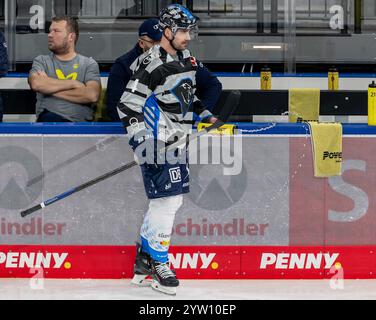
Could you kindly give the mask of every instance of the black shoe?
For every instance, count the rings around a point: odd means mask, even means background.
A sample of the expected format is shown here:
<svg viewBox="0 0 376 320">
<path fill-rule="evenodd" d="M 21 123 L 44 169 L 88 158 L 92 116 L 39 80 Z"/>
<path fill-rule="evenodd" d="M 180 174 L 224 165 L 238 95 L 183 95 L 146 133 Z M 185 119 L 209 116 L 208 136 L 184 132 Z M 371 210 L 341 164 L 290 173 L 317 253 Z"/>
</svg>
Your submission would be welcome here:
<svg viewBox="0 0 376 320">
<path fill-rule="evenodd" d="M 176 289 L 179 285 L 179 281 L 176 277 L 175 272 L 170 269 L 168 262 L 164 263 L 158 262 L 152 259 L 150 261 L 151 265 L 152 277 L 154 280 L 152 284 L 152 288 L 158 291 L 168 294 L 172 295 L 176 295 Z"/>
</svg>

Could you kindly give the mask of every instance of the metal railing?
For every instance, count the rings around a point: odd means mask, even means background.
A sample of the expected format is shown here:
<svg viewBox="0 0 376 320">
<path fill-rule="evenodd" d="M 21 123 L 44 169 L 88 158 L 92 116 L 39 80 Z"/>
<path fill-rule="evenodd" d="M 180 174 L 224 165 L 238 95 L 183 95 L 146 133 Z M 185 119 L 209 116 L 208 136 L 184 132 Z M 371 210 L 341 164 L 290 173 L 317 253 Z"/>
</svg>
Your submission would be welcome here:
<svg viewBox="0 0 376 320">
<path fill-rule="evenodd" d="M 118 19 L 136 18 L 141 19 L 157 15 L 162 7 L 177 2 L 187 6 L 194 12 L 200 16 L 206 27 L 217 20 L 226 19 L 227 23 L 222 25 L 226 28 L 237 28 L 242 27 L 235 21 L 240 18 L 255 26 L 258 33 L 264 33 L 267 25 L 271 33 L 277 33 L 279 28 L 284 28 L 285 0 L 54 0 L 45 2 L 46 21 L 56 14 L 67 14 L 79 17 L 86 20 L 94 20 L 98 23 L 105 23 L 109 20 Z M 376 5 L 374 0 L 295 0 L 297 30 L 321 28 L 329 29 L 330 9 L 333 5 L 341 4 L 344 10 L 345 30 L 340 31 L 347 34 L 347 28 L 350 24 L 354 26 L 354 33 L 361 33 L 363 25 L 373 24 L 376 19 Z M 26 0 L 12 0 L 17 2 L 18 20 L 23 20 L 22 14 L 29 18 L 29 6 L 34 1 Z M 0 20 L 4 13 L 4 0 L 0 0 Z M 233 18 L 234 26 L 230 25 Z"/>
<path fill-rule="evenodd" d="M 170 3 L 175 3 L 180 1 L 173 1 L 159 0 L 155 1 L 137 0 L 83 0 L 82 7 L 79 16 L 85 18 L 106 18 L 116 17 L 123 18 L 136 17 L 140 17 L 157 16 L 161 8 L 166 5 Z"/>
</svg>

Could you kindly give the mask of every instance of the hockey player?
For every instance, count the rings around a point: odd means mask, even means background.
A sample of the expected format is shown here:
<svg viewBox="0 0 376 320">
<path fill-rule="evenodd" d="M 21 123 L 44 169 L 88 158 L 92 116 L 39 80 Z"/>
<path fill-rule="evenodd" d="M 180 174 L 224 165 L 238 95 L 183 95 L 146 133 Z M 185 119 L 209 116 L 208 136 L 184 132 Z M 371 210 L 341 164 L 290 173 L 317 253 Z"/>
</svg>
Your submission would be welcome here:
<svg viewBox="0 0 376 320">
<path fill-rule="evenodd" d="M 197 18 L 186 8 L 177 4 L 173 4 L 162 10 L 159 17 L 159 24 L 163 34 L 160 45 L 153 46 L 138 62 L 138 68 L 128 84 L 118 106 L 118 112 L 126 131 L 131 146 L 140 162 L 146 193 L 150 201 L 149 207 L 144 219 L 140 234 L 141 242 L 137 246 L 137 253 L 132 284 L 147 285 L 146 277 L 151 276 L 153 280 L 151 284 L 152 288 L 165 293 L 174 295 L 179 284 L 174 271 L 169 266 L 168 254 L 175 215 L 183 203 L 183 194 L 189 193 L 189 169 L 185 159 L 179 157 L 179 162 L 174 164 L 167 161 L 162 149 L 180 139 L 185 139 L 192 129 L 192 125 L 197 117 L 202 121 L 213 123 L 217 120 L 203 105 L 195 95 L 195 77 L 198 66 L 196 60 L 186 48 L 197 30 Z M 153 157 L 146 156 L 147 161 L 140 161 L 150 149 Z"/>
</svg>

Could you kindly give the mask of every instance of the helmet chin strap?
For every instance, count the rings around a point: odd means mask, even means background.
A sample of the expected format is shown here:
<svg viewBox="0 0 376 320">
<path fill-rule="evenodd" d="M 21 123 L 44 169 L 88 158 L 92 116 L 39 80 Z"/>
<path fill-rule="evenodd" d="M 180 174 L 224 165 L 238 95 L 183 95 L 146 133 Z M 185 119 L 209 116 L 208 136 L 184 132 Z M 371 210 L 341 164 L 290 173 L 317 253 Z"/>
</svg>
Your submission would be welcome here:
<svg viewBox="0 0 376 320">
<path fill-rule="evenodd" d="M 166 28 L 163 32 L 164 35 L 169 42 L 171 46 L 174 50 L 178 52 L 179 51 L 181 50 L 177 49 L 173 43 L 173 42 L 175 39 L 175 35 L 172 31 L 173 35 L 173 37 L 174 38 L 170 39 L 166 36 L 165 32 Z"/>
</svg>

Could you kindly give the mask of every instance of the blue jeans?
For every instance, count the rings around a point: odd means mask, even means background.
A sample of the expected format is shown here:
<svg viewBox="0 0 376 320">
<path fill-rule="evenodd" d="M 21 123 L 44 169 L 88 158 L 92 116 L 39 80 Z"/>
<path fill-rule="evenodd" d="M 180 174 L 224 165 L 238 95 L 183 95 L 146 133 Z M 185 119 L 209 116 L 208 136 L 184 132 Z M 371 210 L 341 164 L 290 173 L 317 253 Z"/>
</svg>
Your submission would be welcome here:
<svg viewBox="0 0 376 320">
<path fill-rule="evenodd" d="M 71 122 L 71 121 L 61 116 L 49 111 L 45 109 L 38 117 L 37 122 Z"/>
</svg>

